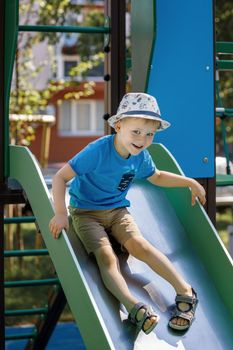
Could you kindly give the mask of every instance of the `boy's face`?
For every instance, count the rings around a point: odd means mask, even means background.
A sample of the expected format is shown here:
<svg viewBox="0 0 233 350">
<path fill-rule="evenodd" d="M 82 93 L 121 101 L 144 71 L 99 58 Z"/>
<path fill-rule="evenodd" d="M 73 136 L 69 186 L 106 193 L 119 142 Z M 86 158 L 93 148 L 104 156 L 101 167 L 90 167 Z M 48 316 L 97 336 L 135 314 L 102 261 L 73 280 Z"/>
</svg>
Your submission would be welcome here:
<svg viewBox="0 0 233 350">
<path fill-rule="evenodd" d="M 122 157 L 126 158 L 130 155 L 137 155 L 143 150 L 150 146 L 153 140 L 155 134 L 160 124 L 158 122 L 151 120 L 139 118 L 133 118 L 129 117 L 131 118 L 126 118 L 122 119 L 115 124 L 115 129 L 117 134 L 115 140 L 115 146 L 117 151 Z"/>
</svg>

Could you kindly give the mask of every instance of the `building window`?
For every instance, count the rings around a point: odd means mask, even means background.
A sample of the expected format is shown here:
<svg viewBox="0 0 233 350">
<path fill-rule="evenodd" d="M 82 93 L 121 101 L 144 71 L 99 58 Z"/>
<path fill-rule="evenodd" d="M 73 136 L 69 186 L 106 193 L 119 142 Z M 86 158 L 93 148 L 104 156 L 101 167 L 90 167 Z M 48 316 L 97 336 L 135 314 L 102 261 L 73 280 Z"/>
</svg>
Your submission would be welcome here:
<svg viewBox="0 0 233 350">
<path fill-rule="evenodd" d="M 63 100 L 59 110 L 59 134 L 62 136 L 76 136 L 81 135 L 85 136 L 94 135 L 104 135 L 104 122 L 103 118 L 104 112 L 104 102 L 97 100 L 78 100 L 80 101 L 70 100 L 69 101 Z"/>
<path fill-rule="evenodd" d="M 57 78 L 60 79 L 65 79 L 66 81 L 73 80 L 77 81 L 81 81 L 84 79 L 80 76 L 75 76 L 71 77 L 69 74 L 70 70 L 75 67 L 80 63 L 80 57 L 77 55 L 67 55 L 61 54 L 61 55 L 57 57 Z M 104 63 L 100 63 L 99 65 L 88 70 L 85 74 L 85 80 L 88 81 L 92 80 L 95 81 L 103 81 L 104 71 Z M 66 50 L 66 48 L 64 45 L 62 51 Z M 71 49 L 68 46 L 67 49 Z"/>
<path fill-rule="evenodd" d="M 61 54 L 57 56 L 57 78 L 59 79 L 72 80 L 70 79 L 80 80 L 80 77 L 70 77 L 69 74 L 70 69 L 77 66 L 80 59 L 78 55 L 65 55 Z"/>
<path fill-rule="evenodd" d="M 64 61 L 64 67 L 63 69 L 64 73 L 64 77 L 70 77 L 69 73 L 71 69 L 77 66 L 78 62 L 76 61 Z"/>
</svg>

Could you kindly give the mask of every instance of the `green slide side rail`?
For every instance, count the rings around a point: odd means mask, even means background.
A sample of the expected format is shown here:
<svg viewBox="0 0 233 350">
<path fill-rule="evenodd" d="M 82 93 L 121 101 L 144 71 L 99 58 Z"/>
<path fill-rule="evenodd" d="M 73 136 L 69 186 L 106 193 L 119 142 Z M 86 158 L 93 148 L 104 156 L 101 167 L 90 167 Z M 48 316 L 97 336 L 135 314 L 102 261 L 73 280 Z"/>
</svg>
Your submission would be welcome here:
<svg viewBox="0 0 233 350">
<path fill-rule="evenodd" d="M 217 289 L 229 311 L 233 318 L 233 300 L 232 296 L 233 276 L 233 262 L 229 254 L 219 236 L 202 206 L 198 202 L 194 207 L 184 204 L 191 201 L 190 190 L 186 188 L 167 188 L 165 191 L 168 198 L 175 210 L 177 215 L 194 247 L 211 277 Z M 165 147 L 160 144 L 153 144 L 149 149 L 158 169 L 172 172 L 178 174 L 183 174 L 177 162 Z"/>
<path fill-rule="evenodd" d="M 47 248 L 56 270 L 68 302 L 79 328 L 87 348 L 88 349 L 95 349 L 97 344 L 102 350 L 114 349 L 113 343 L 97 306 L 84 277 L 78 262 L 65 231 L 63 231 L 60 239 L 56 240 L 53 238 L 48 228 L 48 224 L 54 213 L 53 207 L 50 198 L 50 194 L 47 188 L 37 161 L 30 151 L 26 148 L 21 146 L 10 146 L 10 177 L 16 179 L 21 185 L 30 203 L 38 224 Z"/>
</svg>

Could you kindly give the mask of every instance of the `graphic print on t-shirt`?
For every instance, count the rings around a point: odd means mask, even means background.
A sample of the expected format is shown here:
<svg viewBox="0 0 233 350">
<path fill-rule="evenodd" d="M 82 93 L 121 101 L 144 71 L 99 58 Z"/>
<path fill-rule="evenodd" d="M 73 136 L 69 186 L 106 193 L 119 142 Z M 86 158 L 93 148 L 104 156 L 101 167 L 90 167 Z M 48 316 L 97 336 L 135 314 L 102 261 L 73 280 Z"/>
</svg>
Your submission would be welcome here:
<svg viewBox="0 0 233 350">
<path fill-rule="evenodd" d="M 135 174 L 133 173 L 127 173 L 123 175 L 120 182 L 118 186 L 118 190 L 120 190 L 122 192 L 126 190 L 129 185 L 132 181 L 135 176 Z"/>
</svg>

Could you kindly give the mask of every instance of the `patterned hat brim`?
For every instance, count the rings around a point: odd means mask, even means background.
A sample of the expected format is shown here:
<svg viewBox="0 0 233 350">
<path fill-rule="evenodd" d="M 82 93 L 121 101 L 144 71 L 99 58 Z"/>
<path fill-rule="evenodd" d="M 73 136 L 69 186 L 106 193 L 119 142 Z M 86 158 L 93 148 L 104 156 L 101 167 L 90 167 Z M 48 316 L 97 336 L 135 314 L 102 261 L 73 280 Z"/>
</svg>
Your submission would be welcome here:
<svg viewBox="0 0 233 350">
<path fill-rule="evenodd" d="M 130 117 L 146 119 L 160 121 L 160 127 L 156 130 L 158 131 L 162 131 L 168 128 L 171 124 L 167 121 L 163 119 L 157 114 L 153 112 L 152 114 L 151 112 L 147 114 L 143 113 L 144 114 L 139 114 L 143 112 L 141 111 L 134 114 L 129 113 L 129 112 L 122 114 L 118 114 L 111 116 L 108 120 L 109 125 L 113 128 L 115 127 L 115 123 L 120 120 L 126 118 Z"/>
</svg>

